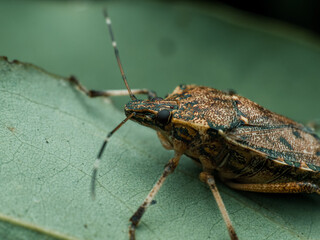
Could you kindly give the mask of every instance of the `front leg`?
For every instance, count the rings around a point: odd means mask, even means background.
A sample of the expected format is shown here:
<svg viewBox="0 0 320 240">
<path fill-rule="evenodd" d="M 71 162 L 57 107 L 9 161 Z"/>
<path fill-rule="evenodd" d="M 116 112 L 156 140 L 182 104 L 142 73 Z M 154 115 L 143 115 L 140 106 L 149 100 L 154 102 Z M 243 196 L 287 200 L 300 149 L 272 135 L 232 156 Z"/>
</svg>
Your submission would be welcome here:
<svg viewBox="0 0 320 240">
<path fill-rule="evenodd" d="M 157 131 L 157 135 L 163 147 L 168 150 L 172 150 L 173 148 L 172 142 L 171 144 L 168 139 L 159 131 Z"/>
<path fill-rule="evenodd" d="M 176 152 L 175 151 L 175 156 L 169 161 L 167 165 L 166 165 L 161 177 L 159 179 L 149 193 L 142 204 L 130 219 L 131 223 L 130 227 L 129 228 L 129 234 L 130 240 L 134 240 L 135 238 L 135 230 L 139 223 L 144 213 L 150 204 L 152 203 L 153 199 L 157 193 L 160 189 L 167 176 L 173 172 L 177 166 L 181 157 L 182 153 Z"/>
</svg>

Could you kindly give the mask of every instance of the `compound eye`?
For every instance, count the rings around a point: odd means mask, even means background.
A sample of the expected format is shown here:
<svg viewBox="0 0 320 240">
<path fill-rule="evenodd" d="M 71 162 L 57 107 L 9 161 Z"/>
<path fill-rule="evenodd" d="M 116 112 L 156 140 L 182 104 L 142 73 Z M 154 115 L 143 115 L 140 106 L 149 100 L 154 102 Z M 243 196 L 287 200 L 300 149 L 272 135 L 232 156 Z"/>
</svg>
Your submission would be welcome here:
<svg viewBox="0 0 320 240">
<path fill-rule="evenodd" d="M 164 99 L 160 97 L 155 97 L 154 99 L 153 97 L 151 101 L 160 101 Z"/>
<path fill-rule="evenodd" d="M 169 122 L 171 114 L 170 111 L 169 111 L 165 109 L 160 111 L 159 111 L 157 115 L 157 119 L 160 123 L 165 125 L 166 124 Z"/>
</svg>

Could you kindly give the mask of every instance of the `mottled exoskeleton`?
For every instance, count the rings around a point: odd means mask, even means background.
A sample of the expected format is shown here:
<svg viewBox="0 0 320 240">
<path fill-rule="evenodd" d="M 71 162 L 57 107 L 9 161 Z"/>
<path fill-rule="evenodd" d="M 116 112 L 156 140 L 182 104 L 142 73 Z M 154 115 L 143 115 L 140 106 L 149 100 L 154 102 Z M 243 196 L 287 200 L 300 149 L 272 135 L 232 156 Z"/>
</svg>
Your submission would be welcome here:
<svg viewBox="0 0 320 240">
<path fill-rule="evenodd" d="M 174 144 L 177 140 L 181 146 L 183 153 L 201 164 L 204 170 L 211 173 L 216 169 L 220 178 L 231 187 L 242 190 L 248 190 L 266 192 L 319 192 L 320 176 L 320 139 L 312 130 L 285 117 L 274 113 L 243 97 L 234 94 L 230 94 L 211 88 L 192 85 L 181 85 L 175 89 L 173 93 L 163 100 L 149 101 L 130 101 L 125 108 L 125 114 L 137 113 L 131 119 L 156 130 L 164 147 L 168 149 L 175 149 Z M 158 113 L 164 110 L 168 111 L 168 121 L 162 123 L 156 120 Z M 286 186 L 290 183 L 290 187 Z"/>
<path fill-rule="evenodd" d="M 130 90 L 119 57 L 117 46 L 112 33 L 110 20 L 105 12 L 106 22 L 108 26 L 116 56 L 127 90 L 94 91 L 85 89 L 74 77 L 69 79 L 90 97 L 130 94 L 131 100 L 125 107 L 126 119 L 108 134 L 99 152 L 93 171 L 91 188 L 94 195 L 95 180 L 101 156 L 111 135 L 129 119 L 156 130 L 158 136 L 164 148 L 174 151 L 174 157 L 170 159 L 161 176 L 142 204 L 130 219 L 131 223 L 129 233 L 131 239 L 135 239 L 135 230 L 148 206 L 152 203 L 154 198 L 167 176 L 173 172 L 179 163 L 180 157 L 184 154 L 191 158 L 202 166 L 201 180 L 207 183 L 213 193 L 228 229 L 231 239 L 238 239 L 216 186 L 214 179 L 214 173 L 227 185 L 234 189 L 248 191 L 271 193 L 315 193 L 320 194 L 320 139 L 311 129 L 285 117 L 272 112 L 246 98 L 237 95 L 233 92 L 224 92 L 212 88 L 193 85 L 180 85 L 164 99 L 156 97 L 156 93 L 144 89 L 138 90 Z M 133 94 L 148 94 L 148 100 L 138 100 Z"/>
</svg>

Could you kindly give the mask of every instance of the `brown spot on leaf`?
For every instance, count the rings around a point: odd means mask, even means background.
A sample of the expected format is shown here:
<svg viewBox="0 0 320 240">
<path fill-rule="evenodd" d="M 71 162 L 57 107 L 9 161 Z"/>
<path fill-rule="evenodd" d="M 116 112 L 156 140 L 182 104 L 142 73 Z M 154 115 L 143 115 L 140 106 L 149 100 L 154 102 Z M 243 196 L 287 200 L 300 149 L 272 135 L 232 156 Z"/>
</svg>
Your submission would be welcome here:
<svg viewBox="0 0 320 240">
<path fill-rule="evenodd" d="M 14 132 L 16 129 L 13 127 L 6 127 L 12 132 Z"/>
</svg>

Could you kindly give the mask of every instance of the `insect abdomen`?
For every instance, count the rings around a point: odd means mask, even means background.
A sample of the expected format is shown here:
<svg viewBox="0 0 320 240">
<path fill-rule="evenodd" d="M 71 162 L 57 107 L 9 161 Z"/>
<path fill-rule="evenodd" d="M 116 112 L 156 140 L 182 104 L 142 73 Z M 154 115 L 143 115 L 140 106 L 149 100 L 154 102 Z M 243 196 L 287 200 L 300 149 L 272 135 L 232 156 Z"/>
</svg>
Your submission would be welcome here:
<svg viewBox="0 0 320 240">
<path fill-rule="evenodd" d="M 269 183 L 292 182 L 308 182 L 316 184 L 320 187 L 320 172 L 310 169 L 306 169 L 298 167 L 277 161 L 268 157 L 257 152 L 250 151 L 247 149 L 243 149 L 239 148 L 235 150 L 228 150 L 228 159 L 225 161 L 223 166 L 218 169 L 222 178 L 235 180 L 242 183 Z"/>
</svg>

